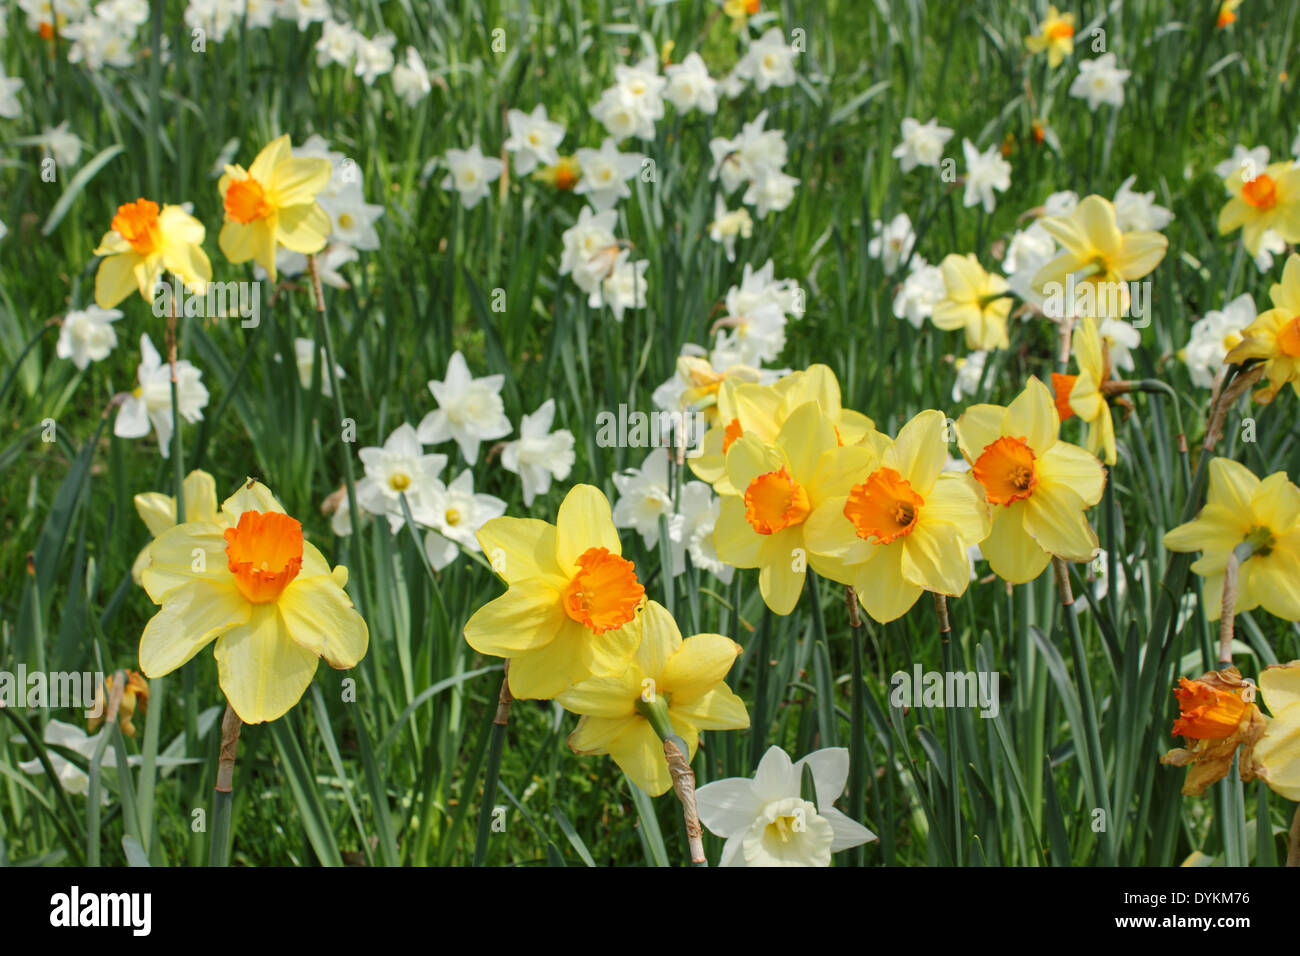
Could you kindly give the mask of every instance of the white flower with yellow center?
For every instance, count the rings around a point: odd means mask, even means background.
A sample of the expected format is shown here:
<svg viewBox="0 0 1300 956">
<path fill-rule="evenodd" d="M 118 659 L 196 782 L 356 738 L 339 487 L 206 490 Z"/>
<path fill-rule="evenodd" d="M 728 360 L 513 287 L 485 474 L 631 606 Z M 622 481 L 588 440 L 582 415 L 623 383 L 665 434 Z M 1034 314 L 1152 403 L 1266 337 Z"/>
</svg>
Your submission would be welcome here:
<svg viewBox="0 0 1300 956">
<path fill-rule="evenodd" d="M 455 439 L 467 463 L 476 463 L 481 442 L 503 437 L 512 430 L 500 396 L 505 376 L 498 374 L 474 379 L 462 354 L 458 351 L 452 354 L 444 381 L 431 380 L 427 385 L 440 406 L 422 419 L 418 430 L 420 443 L 434 445 Z"/>
<path fill-rule="evenodd" d="M 764 92 L 771 87 L 788 87 L 796 82 L 797 77 L 793 61 L 800 51 L 786 44 L 781 29 L 773 27 L 765 32 L 758 40 L 752 41 L 747 52 L 735 66 L 736 76 L 752 81 L 759 92 Z"/>
<path fill-rule="evenodd" d="M 520 439 L 506 444 L 502 451 L 501 462 L 506 470 L 520 475 L 525 505 L 531 505 L 535 497 L 548 491 L 553 478 L 562 481 L 567 478 L 575 461 L 575 437 L 567 430 L 551 431 L 555 413 L 555 399 L 547 399 L 533 414 L 523 416 L 519 427 Z"/>
<path fill-rule="evenodd" d="M 450 172 L 440 183 L 443 189 L 454 190 L 459 193 L 463 208 L 472 209 L 480 200 L 489 194 L 489 184 L 499 178 L 504 168 L 503 162 L 493 157 L 484 156 L 476 142 L 469 150 L 450 149 L 446 151 L 445 162 Z"/>
<path fill-rule="evenodd" d="M 504 501 L 491 495 L 474 493 L 472 472 L 467 468 L 446 487 L 440 481 L 434 485 L 426 497 L 427 506 L 427 520 L 430 527 L 425 539 L 426 551 L 434 568 L 440 570 L 456 559 L 462 548 L 471 552 L 482 551 L 477 538 L 477 533 L 484 523 L 505 513 L 506 505 Z"/>
<path fill-rule="evenodd" d="M 424 454 L 415 429 L 408 423 L 404 423 L 392 432 L 382 447 L 369 447 L 360 450 L 359 457 L 365 469 L 365 477 L 355 486 L 359 508 L 376 516 L 386 516 L 394 533 L 403 527 L 405 519 L 401 501 L 404 494 L 413 519 L 418 525 L 430 524 L 428 498 L 448 460 L 444 454 Z"/>
<path fill-rule="evenodd" d="M 171 401 L 171 373 L 169 364 L 164 364 L 147 334 L 142 334 L 140 343 L 142 358 L 137 370 L 139 386 L 123 400 L 114 424 L 114 434 L 123 438 L 140 438 L 149 434 L 151 427 L 156 433 L 162 458 L 169 458 L 173 423 Z M 202 419 L 202 410 L 208 403 L 209 393 L 201 381 L 201 372 L 186 360 L 178 360 L 176 364 L 177 386 L 177 404 L 181 417 L 192 424 Z"/>
<path fill-rule="evenodd" d="M 639 173 L 646 157 L 639 153 L 623 153 L 618 150 L 613 138 L 606 137 L 599 150 L 582 148 L 577 150 L 575 155 L 581 171 L 581 178 L 574 190 L 575 194 L 587 195 L 589 200 L 597 211 L 609 209 L 620 199 L 630 197 L 631 193 L 626 181 Z"/>
<path fill-rule="evenodd" d="M 510 135 L 503 145 L 513 154 L 515 173 L 521 176 L 530 174 L 540 165 L 554 165 L 560 161 L 558 147 L 565 134 L 565 129 L 562 124 L 550 121 L 544 104 L 538 104 L 530 114 L 517 109 L 509 110 L 506 117 Z"/>
</svg>

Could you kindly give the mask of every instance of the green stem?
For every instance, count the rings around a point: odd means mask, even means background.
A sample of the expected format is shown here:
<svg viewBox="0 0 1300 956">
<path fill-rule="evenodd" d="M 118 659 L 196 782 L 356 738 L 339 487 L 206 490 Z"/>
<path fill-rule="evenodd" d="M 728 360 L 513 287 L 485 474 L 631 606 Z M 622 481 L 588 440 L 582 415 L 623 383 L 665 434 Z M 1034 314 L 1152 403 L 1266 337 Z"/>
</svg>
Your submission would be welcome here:
<svg viewBox="0 0 1300 956">
<path fill-rule="evenodd" d="M 861 822 L 865 813 L 865 764 L 866 756 L 865 701 L 865 683 L 863 679 L 863 627 L 855 589 L 851 586 L 844 589 L 849 612 L 850 631 L 852 652 L 850 759 L 848 787 L 848 798 L 851 819 Z M 856 865 L 861 866 L 865 861 L 865 848 L 861 845 L 853 849 L 853 858 Z"/>
<path fill-rule="evenodd" d="M 43 324 L 34 335 L 30 338 L 13 363 L 4 381 L 0 386 L 0 403 L 4 399 L 17 376 L 20 368 L 28 355 L 36 346 L 49 329 L 58 327 L 59 323 L 53 319 Z"/>
<path fill-rule="evenodd" d="M 511 705 L 514 699 L 509 687 L 508 674 L 510 665 L 507 660 L 506 671 L 499 693 L 497 710 L 493 720 L 492 734 L 489 747 L 487 768 L 472 865 L 476 867 L 482 867 L 486 858 L 490 830 L 509 715 Z"/>
</svg>

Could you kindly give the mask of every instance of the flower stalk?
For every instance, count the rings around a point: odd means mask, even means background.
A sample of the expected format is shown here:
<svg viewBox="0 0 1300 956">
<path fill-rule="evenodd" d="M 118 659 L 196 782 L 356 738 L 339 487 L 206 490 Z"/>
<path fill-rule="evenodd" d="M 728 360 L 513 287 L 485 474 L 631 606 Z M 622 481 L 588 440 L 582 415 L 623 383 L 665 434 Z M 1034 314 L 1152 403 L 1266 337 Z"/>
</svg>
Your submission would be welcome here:
<svg viewBox="0 0 1300 956">
<path fill-rule="evenodd" d="M 221 726 L 222 733 L 215 787 L 210 854 L 210 865 L 214 867 L 225 867 L 229 864 L 233 779 L 238 742 L 243 722 L 228 702 Z"/>
<path fill-rule="evenodd" d="M 675 793 L 683 808 L 683 815 L 692 866 L 707 866 L 695 794 L 695 778 L 687 757 L 689 749 L 686 743 L 673 729 L 670 718 L 667 699 L 662 695 L 651 693 L 641 697 L 636 704 L 636 711 L 647 720 L 664 745 L 664 751 Z"/>
<path fill-rule="evenodd" d="M 509 660 L 507 660 L 498 698 L 498 703 L 493 719 L 492 735 L 490 741 L 487 768 L 472 866 L 481 867 L 485 861 L 504 745 L 505 734 L 514 697 L 509 686 Z"/>
</svg>

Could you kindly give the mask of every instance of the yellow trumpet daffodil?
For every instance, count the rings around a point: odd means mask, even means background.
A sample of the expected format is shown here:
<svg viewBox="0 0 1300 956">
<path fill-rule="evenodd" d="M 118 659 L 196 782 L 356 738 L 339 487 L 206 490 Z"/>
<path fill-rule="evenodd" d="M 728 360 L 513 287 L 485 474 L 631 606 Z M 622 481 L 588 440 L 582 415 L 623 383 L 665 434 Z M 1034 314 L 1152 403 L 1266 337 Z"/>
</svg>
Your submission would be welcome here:
<svg viewBox="0 0 1300 956">
<path fill-rule="evenodd" d="M 799 599 L 808 565 L 831 579 L 842 579 L 844 572 L 839 560 L 810 553 L 805 538 L 805 525 L 810 515 L 825 502 L 831 489 L 839 486 L 841 473 L 860 473 L 869 469 L 878 458 L 874 449 L 864 444 L 841 448 L 835 429 L 818 403 L 812 400 L 794 410 L 770 444 L 747 434 L 734 441 L 726 456 L 727 477 L 735 493 L 723 494 L 714 533 L 714 543 L 719 559 L 738 568 L 760 568 L 759 587 L 767 606 L 778 615 L 789 614 Z"/>
<path fill-rule="evenodd" d="M 950 254 L 939 264 L 945 286 L 945 297 L 934 306 L 931 318 L 934 325 L 943 330 L 965 329 L 966 346 L 972 350 L 986 350 L 1009 347 L 1007 324 L 1013 301 L 1007 293 L 1008 283 L 1002 277 L 988 272 L 982 267 L 974 254 L 964 255 Z"/>
<path fill-rule="evenodd" d="M 956 597 L 964 593 L 970 578 L 969 546 L 981 543 L 990 533 L 991 521 L 980 488 L 968 474 L 942 473 L 947 456 L 947 421 L 942 412 L 928 409 L 909 420 L 870 471 L 847 476 L 843 468 L 831 469 L 840 476 L 831 496 L 809 516 L 806 538 L 812 553 L 837 559 L 849 572 L 840 583 L 852 585 L 870 616 L 881 623 L 897 619 L 909 610 L 924 590 Z"/>
<path fill-rule="evenodd" d="M 1271 229 L 1288 243 L 1300 242 L 1300 167 L 1294 167 L 1289 159 L 1266 166 L 1262 172 L 1244 165 L 1223 181 L 1232 196 L 1218 214 L 1218 232 L 1225 235 L 1240 228 L 1246 249 L 1253 256 L 1258 255 L 1264 233 Z"/>
<path fill-rule="evenodd" d="M 955 424 L 960 447 L 993 510 L 992 529 L 980 548 L 996 574 L 1011 583 L 1023 583 L 1037 578 L 1055 555 L 1073 561 L 1089 561 L 1097 552 L 1098 540 L 1084 513 L 1101 499 L 1106 477 L 1100 461 L 1080 447 L 1059 441 L 1059 418 L 1049 389 L 1034 376 L 1019 396 L 1007 407 L 984 404 L 970 406 Z"/>
<path fill-rule="evenodd" d="M 95 284 L 95 301 L 102 308 L 113 308 L 136 290 L 146 302 L 152 302 L 155 289 L 167 271 L 179 276 L 189 290 L 197 294 L 203 294 L 212 275 L 210 262 L 202 247 L 205 236 L 204 226 L 179 206 L 166 205 L 161 208 L 154 202 L 140 197 L 136 202 L 121 204 L 93 254 L 104 257 L 97 268 Z"/>
<path fill-rule="evenodd" d="M 1111 371 L 1108 352 L 1094 320 L 1083 318 L 1075 328 L 1073 336 L 1073 350 L 1079 370 L 1072 382 L 1068 395 L 1068 405 L 1071 411 L 1089 426 L 1085 446 L 1089 453 L 1099 457 L 1107 465 L 1116 465 L 1117 453 L 1113 418 L 1108 398 L 1103 386 L 1110 382 Z"/>
<path fill-rule="evenodd" d="M 726 471 L 726 454 L 736 439 L 745 434 L 771 444 L 794 410 L 809 402 L 817 403 L 843 445 L 867 444 L 875 446 L 888 439 L 876 431 L 873 421 L 866 416 L 843 406 L 840 385 L 833 371 L 825 365 L 815 364 L 804 370 L 789 373 L 770 385 L 741 382 L 729 376 L 721 382 L 716 397 L 717 424 L 709 429 L 700 444 L 699 453 L 687 459 L 696 476 L 712 485 L 718 494 L 735 494 Z"/>
<path fill-rule="evenodd" d="M 1131 299 L 1128 283 L 1143 278 L 1157 266 L 1167 253 L 1168 239 L 1160 233 L 1150 230 L 1120 231 L 1113 203 L 1099 196 L 1091 195 L 1082 200 L 1070 215 L 1062 217 L 1044 217 L 1038 222 L 1064 248 L 1063 252 L 1041 267 L 1032 280 L 1033 287 L 1048 298 L 1047 307 L 1055 317 L 1075 315 L 1096 319 L 1119 318 L 1128 313 Z"/>
<path fill-rule="evenodd" d="M 224 523 L 226 519 L 223 513 L 218 509 L 215 482 L 211 475 L 201 470 L 193 470 L 183 481 L 186 522 L 201 521 Z M 133 499 L 138 514 L 154 538 L 177 524 L 175 497 L 156 492 L 136 494 Z M 136 584 L 141 584 L 141 574 L 149 562 L 149 545 L 140 551 L 132 567 L 132 577 Z"/>
<path fill-rule="evenodd" d="M 1055 6 L 1049 5 L 1047 16 L 1039 23 L 1038 32 L 1025 38 L 1026 46 L 1032 54 L 1047 51 L 1049 67 L 1056 69 L 1065 57 L 1073 54 L 1075 27 L 1075 16 L 1071 13 L 1061 14 Z"/>
<path fill-rule="evenodd" d="M 1289 800 L 1300 802 L 1300 661 L 1292 661 L 1286 664 L 1274 665 L 1266 668 L 1260 673 L 1259 686 L 1262 699 L 1272 715 L 1264 734 L 1255 747 L 1254 755 L 1257 775 L 1272 789 Z"/>
<path fill-rule="evenodd" d="M 674 732 L 688 744 L 688 761 L 694 758 L 700 730 L 745 729 L 750 723 L 744 703 L 723 681 L 742 647 L 720 634 L 699 634 L 683 639 L 674 618 L 662 605 L 650 600 L 641 615 L 641 642 L 631 662 L 616 674 L 590 677 L 570 687 L 554 699 L 569 711 L 583 716 L 567 742 L 577 754 L 608 754 L 636 785 L 654 797 L 672 787 L 663 744 L 647 715 L 647 707 L 664 705 Z"/>
<path fill-rule="evenodd" d="M 645 593 L 632 562 L 621 557 L 621 545 L 606 496 L 592 485 L 574 485 L 560 505 L 555 526 L 540 520 L 502 517 L 487 521 L 476 535 L 484 553 L 508 586 L 507 591 L 475 612 L 463 629 L 468 644 L 480 653 L 509 659 L 509 688 L 518 699 L 551 699 L 579 680 L 622 672 L 628 665 L 641 639 L 640 610 Z"/>
<path fill-rule="evenodd" d="M 1254 398 L 1261 403 L 1270 403 L 1281 388 L 1290 383 L 1295 392 L 1300 396 L 1300 255 L 1293 254 L 1287 259 L 1281 282 L 1270 287 L 1270 297 L 1274 307 L 1262 313 L 1242 331 L 1242 340 L 1228 352 L 1224 363 L 1239 364 L 1252 359 L 1263 359 L 1269 384 L 1255 393 Z"/>
<path fill-rule="evenodd" d="M 1227 458 L 1217 458 L 1210 462 L 1207 502 L 1196 518 L 1165 533 L 1164 547 L 1175 552 L 1203 552 L 1190 569 L 1205 579 L 1204 598 L 1207 620 L 1214 621 L 1220 618 L 1225 569 L 1233 549 L 1248 541 L 1255 545 L 1254 553 L 1239 565 L 1235 609 L 1238 614 L 1261 606 L 1272 615 L 1293 621 L 1300 620 L 1300 491 L 1284 472 L 1277 472 L 1260 481 L 1246 466 Z"/>
<path fill-rule="evenodd" d="M 332 570 L 322 554 L 303 538 L 300 522 L 287 515 L 266 485 L 251 479 L 221 505 L 224 521 L 191 520 L 161 532 L 149 547 L 150 562 L 141 573 L 143 587 L 160 609 L 144 628 L 139 651 L 141 669 L 151 680 L 176 670 L 214 640 L 219 683 L 232 708 L 245 724 L 278 719 L 300 699 L 313 678 L 321 656 L 335 669 L 350 669 L 366 654 L 369 628 L 344 591 L 348 570 L 340 565 Z"/>
<path fill-rule="evenodd" d="M 225 212 L 225 221 L 219 236 L 219 246 L 230 261 L 237 264 L 252 259 L 264 268 L 273 282 L 277 277 L 275 261 L 277 245 L 308 256 L 323 249 L 332 228 L 330 217 L 316 201 L 316 196 L 329 182 L 333 170 L 329 159 L 292 156 L 290 138 L 286 133 L 265 146 L 247 170 L 237 165 L 227 165 L 218 185 Z"/>
</svg>

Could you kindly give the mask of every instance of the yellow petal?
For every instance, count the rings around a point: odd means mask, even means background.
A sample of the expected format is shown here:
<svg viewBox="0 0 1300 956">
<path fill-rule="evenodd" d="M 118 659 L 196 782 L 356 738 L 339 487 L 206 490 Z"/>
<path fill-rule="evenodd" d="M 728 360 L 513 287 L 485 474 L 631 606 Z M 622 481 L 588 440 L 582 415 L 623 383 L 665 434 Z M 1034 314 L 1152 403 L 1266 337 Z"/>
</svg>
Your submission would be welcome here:
<svg viewBox="0 0 1300 956">
<path fill-rule="evenodd" d="M 500 657 L 512 658 L 525 651 L 534 651 L 547 647 L 561 631 L 570 626 L 582 628 L 564 613 L 560 593 L 542 579 L 525 579 L 510 585 L 506 593 L 482 606 L 471 616 L 464 629 L 464 635 L 470 646 L 480 653 Z"/>
<path fill-rule="evenodd" d="M 682 638 L 676 621 L 664 606 L 654 601 L 647 601 L 639 616 L 641 636 L 635 655 L 635 663 L 642 673 L 662 683 L 662 676 L 669 660 L 682 647 Z"/>
<path fill-rule="evenodd" d="M 141 258 L 133 252 L 109 256 L 101 261 L 97 270 L 95 284 L 95 302 L 102 308 L 109 309 L 115 307 L 136 290 L 137 284 L 134 275 L 135 266 Z"/>
<path fill-rule="evenodd" d="M 670 694 L 673 707 L 701 698 L 722 682 L 743 648 L 727 637 L 717 634 L 699 634 L 685 639 L 675 654 L 668 660 L 660 681 L 662 692 Z"/>
<path fill-rule="evenodd" d="M 621 555 L 621 545 L 608 500 L 600 490 L 591 485 L 579 484 L 570 490 L 561 504 L 557 515 L 556 558 L 562 572 L 570 575 L 576 571 L 576 559 L 589 549 L 602 547 L 617 555 Z"/>
<path fill-rule="evenodd" d="M 1072 489 L 1088 506 L 1096 505 L 1102 498 L 1105 482 L 1105 472 L 1097 458 L 1075 445 L 1064 442 L 1057 442 L 1036 461 L 1038 484 L 1059 485 Z"/>
<path fill-rule="evenodd" d="M 324 658 L 335 670 L 354 667 L 366 653 L 369 638 L 367 625 L 346 594 L 329 576 L 305 577 L 299 575 L 284 589 L 277 602 L 289 636 L 301 646 Z"/>
<path fill-rule="evenodd" d="M 950 524 L 919 520 L 908 535 L 897 542 L 902 552 L 900 568 L 903 578 L 910 583 L 931 591 L 958 597 L 964 593 L 970 578 L 970 562 L 966 549 Z"/>
<path fill-rule="evenodd" d="M 998 576 L 1011 583 L 1024 583 L 1036 579 L 1049 564 L 1051 557 L 1027 532 L 1024 527 L 1025 501 L 1019 501 L 1007 506 L 998 506 L 993 509 L 993 521 L 990 534 L 981 545 L 981 551 L 993 570 Z"/>
<path fill-rule="evenodd" d="M 757 566 L 762 543 L 762 536 L 756 533 L 745 517 L 746 507 L 742 499 L 734 494 L 721 497 L 720 512 L 714 528 L 714 547 L 721 560 L 737 568 L 752 568 Z"/>
<path fill-rule="evenodd" d="M 954 424 L 960 450 L 967 461 L 972 463 L 978 459 L 988 445 L 997 441 L 1002 435 L 1002 423 L 1006 413 L 1006 407 L 988 404 L 977 404 L 968 407 Z"/>
<path fill-rule="evenodd" d="M 1039 546 L 1051 554 L 1079 562 L 1091 560 L 1098 548 L 1098 539 L 1086 520 L 1084 503 L 1073 490 L 1059 485 L 1039 486 L 1024 503 L 1024 530 L 1035 538 Z"/>
<path fill-rule="evenodd" d="M 175 500 L 170 496 L 155 492 L 136 494 L 133 501 L 139 516 L 149 529 L 151 535 L 155 536 L 175 525 Z M 187 513 L 189 509 L 187 500 L 186 507 Z"/>
<path fill-rule="evenodd" d="M 580 755 L 603 754 L 608 753 L 608 748 L 611 741 L 628 728 L 631 718 L 611 718 L 583 715 L 576 728 L 569 736 L 567 742 L 573 752 Z"/>
<path fill-rule="evenodd" d="M 922 594 L 922 588 L 906 580 L 902 572 L 903 548 L 900 541 L 889 545 L 877 546 L 868 561 L 859 568 L 853 585 L 863 606 L 872 619 L 880 623 L 886 623 L 902 616 L 913 606 Z"/>
<path fill-rule="evenodd" d="M 277 719 L 297 703 L 311 682 L 320 659 L 317 654 L 302 647 L 290 637 L 275 603 L 252 605 L 252 612 L 247 622 L 228 631 L 218 638 L 214 652 L 218 665 L 219 683 L 231 706 L 244 723 L 253 724 Z"/>
<path fill-rule="evenodd" d="M 927 496 L 921 514 L 922 519 L 927 522 L 941 522 L 947 524 L 960 539 L 963 549 L 982 542 L 991 531 L 991 517 L 985 491 L 968 472 L 961 474 L 949 473 L 941 475 Z"/>
<path fill-rule="evenodd" d="M 1002 425 L 1002 433 L 1025 441 L 1037 457 L 1043 456 L 1056 441 L 1059 428 L 1059 418 L 1051 391 L 1036 377 L 1031 377 L 1025 388 L 1007 408 Z"/>
<path fill-rule="evenodd" d="M 621 770 L 631 779 L 633 783 L 651 796 L 659 796 L 671 788 L 671 780 L 662 743 L 646 720 L 638 719 L 629 724 L 624 731 L 610 741 L 608 745 L 610 755 Z M 685 729 L 673 727 L 679 735 L 686 737 Z"/>
<path fill-rule="evenodd" d="M 680 703 L 674 698 L 670 707 L 670 719 L 675 727 L 688 723 L 700 730 L 746 729 L 751 724 L 744 702 L 724 683 L 720 683 L 698 698 Z"/>
<path fill-rule="evenodd" d="M 536 519 L 524 519 L 504 516 L 487 521 L 477 532 L 477 539 L 485 556 L 494 569 L 509 585 L 529 578 L 550 577 L 563 577 L 556 560 L 557 543 L 555 526 Z"/>
<path fill-rule="evenodd" d="M 940 474 L 947 459 L 948 445 L 946 438 L 947 420 L 941 411 L 930 409 L 917 414 L 903 426 L 893 444 L 882 456 L 881 466 L 893 468 L 906 480 L 919 495 L 926 497 Z"/>
<path fill-rule="evenodd" d="M 643 692 L 642 685 L 644 675 L 638 668 L 633 667 L 618 675 L 590 677 L 575 684 L 556 696 L 555 701 L 572 713 L 613 721 L 627 720 L 636 716 L 636 704 Z M 581 748 L 583 752 L 591 752 L 592 748 L 588 745 Z"/>
<path fill-rule="evenodd" d="M 1262 764 L 1260 775 L 1271 789 L 1289 800 L 1300 802 L 1300 706 L 1292 705 L 1279 712 L 1269 723 L 1265 734 L 1255 746 L 1253 757 Z"/>
<path fill-rule="evenodd" d="M 332 165 L 328 159 L 313 157 L 289 157 L 275 164 L 269 185 L 274 203 L 282 208 L 302 204 L 314 204 L 317 194 L 329 183 L 332 172 Z"/>
<path fill-rule="evenodd" d="M 332 227 L 329 217 L 315 202 L 285 207 L 279 210 L 274 238 L 276 242 L 293 251 L 308 255 L 319 252 L 325 246 Z"/>
<path fill-rule="evenodd" d="M 1269 710 L 1275 716 L 1290 706 L 1300 704 L 1300 661 L 1293 661 L 1288 663 L 1269 666 L 1260 672 L 1259 684 L 1263 699 Z"/>
<path fill-rule="evenodd" d="M 182 584 L 168 594 L 160 609 L 145 626 L 139 649 L 140 667 L 148 678 L 160 677 L 183 665 L 209 643 L 232 628 L 248 621 L 253 607 L 233 585 L 233 579 L 228 576 L 226 581 L 198 579 Z"/>
<path fill-rule="evenodd" d="M 165 530 L 149 545 L 150 563 L 141 573 L 141 584 L 155 603 L 161 603 L 170 591 L 196 578 L 219 579 L 230 578 L 223 525 L 205 522 L 189 522 Z"/>
<path fill-rule="evenodd" d="M 588 631 L 576 622 L 570 621 L 558 631 L 551 642 L 537 649 L 520 652 L 511 657 L 508 677 L 511 693 L 518 699 L 551 699 L 572 685 L 591 676 L 589 666 Z"/>
<path fill-rule="evenodd" d="M 820 405 L 815 402 L 806 402 L 793 411 L 778 433 L 777 443 L 787 457 L 791 476 L 801 484 L 811 483 L 817 474 L 817 467 L 823 452 L 838 447 L 838 442 L 834 428 Z"/>
<path fill-rule="evenodd" d="M 242 483 L 238 490 L 222 503 L 221 510 L 234 526 L 245 511 L 256 511 L 262 513 L 284 513 L 284 509 L 267 486 L 255 479 L 251 478 Z"/>
</svg>

